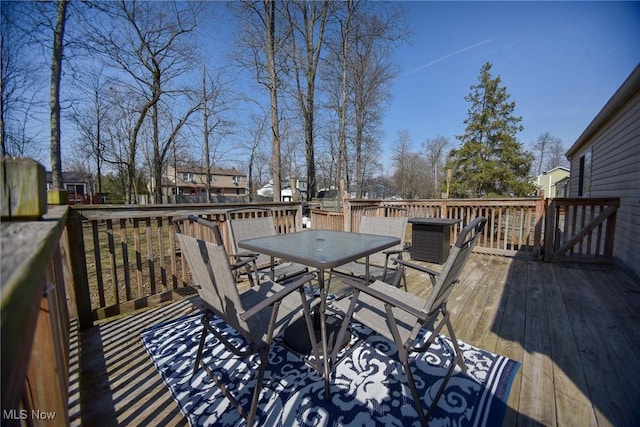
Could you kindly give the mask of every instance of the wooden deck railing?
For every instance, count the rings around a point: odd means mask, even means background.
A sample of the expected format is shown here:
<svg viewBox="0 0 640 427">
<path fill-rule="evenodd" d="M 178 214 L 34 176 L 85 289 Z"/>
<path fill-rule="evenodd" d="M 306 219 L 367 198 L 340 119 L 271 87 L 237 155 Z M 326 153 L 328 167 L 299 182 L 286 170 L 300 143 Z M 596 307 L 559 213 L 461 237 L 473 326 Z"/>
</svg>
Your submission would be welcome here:
<svg viewBox="0 0 640 427">
<path fill-rule="evenodd" d="M 274 220 L 281 233 L 302 230 L 302 208 L 300 203 L 266 203 L 258 205 L 247 204 L 122 206 L 110 207 L 100 206 L 72 207 L 75 214 L 82 218 L 82 223 L 75 224 L 74 231 L 81 237 L 80 242 L 74 249 L 79 263 L 86 265 L 87 288 L 86 295 L 77 300 L 79 316 L 88 317 L 91 324 L 95 321 L 141 308 L 155 305 L 160 302 L 173 300 L 195 292 L 188 285 L 187 269 L 181 258 L 171 221 L 173 217 L 193 214 L 222 225 L 226 219 L 225 214 L 229 209 L 257 207 L 268 208 L 274 212 Z M 220 226 L 226 247 L 230 247 L 227 227 Z"/>
<path fill-rule="evenodd" d="M 441 218 L 461 220 L 458 224 L 451 228 L 451 241 L 454 242 L 458 234 L 470 220 L 479 215 L 485 216 L 489 221 L 476 247 L 486 252 L 493 252 L 503 254 L 513 254 L 517 252 L 531 253 L 536 256 L 541 253 L 541 248 L 545 202 L 544 198 L 522 198 L 520 199 L 438 199 L 403 201 L 392 201 L 350 200 L 346 201 L 344 214 L 341 224 L 338 217 L 342 212 L 312 210 L 312 228 L 326 228 L 358 231 L 360 217 L 364 209 L 374 206 L 387 206 L 387 210 L 394 207 L 407 209 L 409 217 Z"/>
<path fill-rule="evenodd" d="M 343 211 L 333 211 L 317 209 L 311 209 L 311 227 L 317 229 L 323 229 L 339 231 L 345 231 L 345 217 Z"/>
<path fill-rule="evenodd" d="M 0 313 L 0 331 L 2 352 L 1 375 L 2 425 L 40 425 L 67 426 L 69 422 L 68 400 L 69 392 L 70 321 L 66 292 L 67 287 L 73 287 L 75 270 L 68 257 L 72 237 L 65 228 L 69 211 L 67 206 L 54 206 L 47 208 L 44 167 L 31 159 L 1 157 L 0 162 L 0 208 L 1 212 L 0 235 L 1 254 L 0 261 L 1 292 Z M 50 194 L 54 200 L 65 199 L 65 191 L 55 190 Z"/>
<path fill-rule="evenodd" d="M 553 199 L 549 206 L 545 224 L 545 234 L 544 257 L 545 261 L 612 262 L 616 215 L 621 200 L 617 198 L 562 198 L 560 199 Z"/>
<path fill-rule="evenodd" d="M 2 358 L 2 425 L 19 425 L 25 422 L 29 425 L 54 425 L 65 426 L 69 424 L 68 407 L 69 379 L 69 315 L 64 283 L 73 284 L 72 273 L 66 257 L 69 251 L 68 237 L 64 230 L 68 207 L 49 207 L 49 213 L 40 220 L 4 220 L 0 226 L 0 240 L 2 247 L 1 270 L 2 281 L 1 324 Z"/>
</svg>

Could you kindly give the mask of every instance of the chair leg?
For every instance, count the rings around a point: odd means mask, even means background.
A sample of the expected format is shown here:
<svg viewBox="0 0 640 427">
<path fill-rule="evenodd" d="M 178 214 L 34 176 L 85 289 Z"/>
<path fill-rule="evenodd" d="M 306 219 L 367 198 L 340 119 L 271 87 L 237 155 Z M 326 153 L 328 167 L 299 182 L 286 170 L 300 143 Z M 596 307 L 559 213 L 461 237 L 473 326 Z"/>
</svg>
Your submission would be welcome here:
<svg viewBox="0 0 640 427">
<path fill-rule="evenodd" d="M 460 366 L 463 372 L 466 372 L 466 365 L 450 321 L 448 312 L 445 307 L 441 307 L 441 312 L 444 318 L 433 331 L 425 345 L 411 349 L 421 352 L 428 351 L 434 339 L 437 339 L 437 335 L 444 325 L 446 326 L 451 336 L 454 348 L 454 353 L 452 362 L 445 377 L 442 381 L 425 415 L 422 406 L 421 398 L 419 394 L 410 368 L 409 361 L 408 349 L 402 345 L 400 340 L 397 326 L 390 305 L 385 305 L 387 313 L 389 326 L 395 342 L 398 353 L 398 358 L 402 364 L 407 378 L 407 382 L 411 390 L 413 396 L 415 407 L 419 415 L 421 425 L 426 426 L 440 398 L 444 392 L 446 386 L 455 369 L 456 364 Z"/>
<path fill-rule="evenodd" d="M 193 371 L 192 376 L 195 375 L 199 367 L 203 351 L 204 344 L 206 339 L 207 329 L 204 322 L 208 322 L 210 318 L 208 314 L 205 314 L 202 319 L 202 324 L 203 326 L 199 342 L 199 345 Z"/>
<path fill-rule="evenodd" d="M 404 347 L 401 351 L 398 347 L 398 355 L 403 367 L 407 378 L 407 382 L 411 391 L 414 401 L 415 408 L 418 413 L 419 418 L 421 426 L 427 426 L 428 417 L 425 414 L 422 405 L 421 398 L 418 392 L 410 367 L 408 358 L 408 354 Z M 432 402 L 432 407 L 436 402 L 436 401 Z"/>
<path fill-rule="evenodd" d="M 421 396 L 419 394 L 410 368 L 407 351 L 403 347 L 402 351 L 398 347 L 398 355 L 406 374 L 407 378 L 407 382 L 412 393 L 416 410 L 418 411 L 420 422 L 422 426 L 427 426 L 433 412 L 437 406 L 439 400 L 443 394 L 446 386 L 455 369 L 455 365 L 458 363 L 457 354 L 448 370 L 446 375 L 438 389 L 426 413 L 424 412 L 421 400 Z M 464 361 L 462 361 L 463 370 L 467 369 L 465 364 L 464 366 Z"/>
<path fill-rule="evenodd" d="M 261 347 L 258 352 L 260 359 L 260 366 L 257 379 L 256 385 L 253 393 L 251 405 L 249 413 L 247 419 L 247 425 L 253 427 L 257 409 L 259 398 L 260 393 L 262 388 L 262 384 L 264 376 L 268 362 L 268 357 L 269 347 Z"/>
<path fill-rule="evenodd" d="M 454 362 L 460 366 L 462 372 L 466 373 L 467 369 L 466 363 L 465 363 L 463 355 L 458 343 L 454 330 L 449 318 L 448 312 L 445 307 L 441 310 L 443 310 L 445 317 L 446 326 L 450 336 L 454 349 L 455 357 Z"/>
</svg>

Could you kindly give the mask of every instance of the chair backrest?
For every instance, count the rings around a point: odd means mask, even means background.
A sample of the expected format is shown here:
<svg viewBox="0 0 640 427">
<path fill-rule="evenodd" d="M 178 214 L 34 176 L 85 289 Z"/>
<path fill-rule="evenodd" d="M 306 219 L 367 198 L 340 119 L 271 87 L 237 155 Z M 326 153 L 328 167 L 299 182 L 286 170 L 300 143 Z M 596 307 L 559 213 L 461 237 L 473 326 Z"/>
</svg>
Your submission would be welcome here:
<svg viewBox="0 0 640 427">
<path fill-rule="evenodd" d="M 223 240 L 218 227 L 212 222 L 194 215 L 187 215 L 175 217 L 172 220 L 173 229 L 177 235 L 178 233 L 215 242 L 218 245 L 223 245 Z"/>
<path fill-rule="evenodd" d="M 363 215 L 360 219 L 360 225 L 359 232 L 362 233 L 396 237 L 400 238 L 400 244 L 385 250 L 399 250 L 403 248 L 407 224 L 407 216 L 384 217 Z M 386 257 L 383 251 L 370 255 L 369 260 L 372 265 L 385 266 Z"/>
<path fill-rule="evenodd" d="M 264 209 L 239 209 L 227 211 L 227 220 L 228 228 L 234 251 L 239 254 L 243 250 L 238 247 L 237 243 L 242 240 L 261 237 L 277 235 L 272 211 Z M 271 259 L 269 255 L 260 254 L 255 261 L 259 268 L 270 265 Z M 249 217 L 244 216 L 249 212 L 253 212 L 255 216 Z"/>
<path fill-rule="evenodd" d="M 482 217 L 477 217 L 466 226 L 462 230 L 457 239 L 455 244 L 451 249 L 450 253 L 443 267 L 425 304 L 425 311 L 431 313 L 446 303 L 453 289 L 453 287 L 458 280 L 462 270 L 486 224 L 486 218 Z"/>
<path fill-rule="evenodd" d="M 186 261 L 192 274 L 193 279 L 198 288 L 199 294 L 207 309 L 212 311 L 248 339 L 252 341 L 252 337 L 249 325 L 238 315 L 244 311 L 240 298 L 235 279 L 230 266 L 228 257 L 224 247 L 215 243 L 198 239 L 181 233 L 176 233 L 182 249 L 183 257 Z M 213 225 L 216 229 L 218 235 L 217 225 Z"/>
</svg>

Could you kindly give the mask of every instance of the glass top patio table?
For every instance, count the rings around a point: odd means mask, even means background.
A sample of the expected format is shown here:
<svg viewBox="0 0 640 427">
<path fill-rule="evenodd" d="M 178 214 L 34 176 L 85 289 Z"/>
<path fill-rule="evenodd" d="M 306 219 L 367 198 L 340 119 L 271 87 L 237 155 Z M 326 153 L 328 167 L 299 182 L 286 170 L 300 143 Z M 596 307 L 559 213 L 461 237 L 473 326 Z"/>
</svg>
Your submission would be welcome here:
<svg viewBox="0 0 640 427">
<path fill-rule="evenodd" d="M 327 401 L 330 397 L 329 385 L 331 365 L 327 330 L 326 308 L 327 300 L 327 291 L 324 285 L 324 271 L 364 257 L 368 278 L 369 255 L 399 244 L 400 239 L 395 237 L 318 229 L 276 235 L 238 241 L 238 246 L 242 248 L 280 258 L 318 269 L 317 279 L 320 290 L 320 306 L 319 310 L 321 335 L 322 359 L 318 359 L 316 350 L 316 369 L 321 373 L 324 380 L 324 396 Z M 343 325 L 336 341 L 340 343 L 345 326 Z M 315 337 L 309 337 L 312 341 L 312 348 L 317 349 Z"/>
<path fill-rule="evenodd" d="M 327 230 L 306 230 L 301 232 L 290 233 L 244 240 L 237 243 L 242 248 L 269 255 L 323 270 L 334 268 L 388 248 L 398 244 L 401 240 L 395 237 Z"/>
</svg>

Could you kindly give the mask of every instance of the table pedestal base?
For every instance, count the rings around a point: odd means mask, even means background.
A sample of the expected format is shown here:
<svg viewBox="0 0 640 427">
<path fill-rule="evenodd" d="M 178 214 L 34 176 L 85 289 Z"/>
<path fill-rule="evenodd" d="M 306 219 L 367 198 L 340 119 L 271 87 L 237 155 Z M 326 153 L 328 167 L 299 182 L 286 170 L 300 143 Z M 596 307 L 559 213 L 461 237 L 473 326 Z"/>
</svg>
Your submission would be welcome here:
<svg viewBox="0 0 640 427">
<path fill-rule="evenodd" d="M 309 336 L 306 323 L 304 318 L 300 318 L 289 325 L 284 332 L 284 343 L 290 350 L 303 355 L 312 355 L 312 345 Z M 338 335 L 342 320 L 332 316 L 325 316 L 326 322 L 326 328 L 328 340 L 328 352 L 331 354 Z M 319 316 L 317 313 L 313 315 L 314 321 L 314 329 L 316 341 L 321 346 L 321 333 L 319 321 Z M 349 343 L 351 335 L 348 329 L 340 346 L 341 349 Z M 319 350 L 322 353 L 321 347 Z"/>
</svg>

